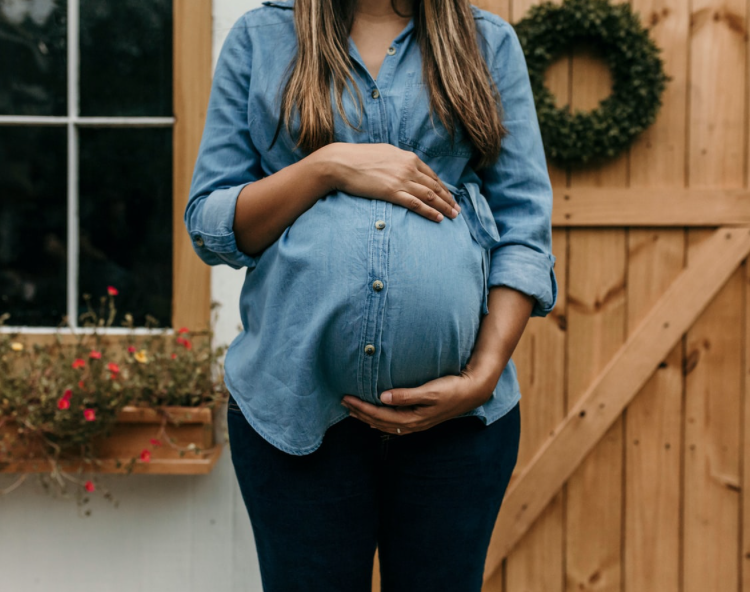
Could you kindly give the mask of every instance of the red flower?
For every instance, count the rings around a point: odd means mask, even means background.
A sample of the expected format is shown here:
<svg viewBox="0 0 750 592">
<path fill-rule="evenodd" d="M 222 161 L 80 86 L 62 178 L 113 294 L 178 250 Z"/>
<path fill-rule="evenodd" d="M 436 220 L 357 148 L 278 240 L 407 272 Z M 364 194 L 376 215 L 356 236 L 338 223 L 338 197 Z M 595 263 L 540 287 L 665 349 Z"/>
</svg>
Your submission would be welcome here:
<svg viewBox="0 0 750 592">
<path fill-rule="evenodd" d="M 107 365 L 108 370 L 113 373 L 118 373 L 120 370 L 119 365 L 115 363 L 111 362 Z"/>
<path fill-rule="evenodd" d="M 84 381 L 82 380 L 81 379 L 78 383 L 79 388 L 84 389 L 85 387 Z"/>
<path fill-rule="evenodd" d="M 59 398 L 61 399 L 58 399 L 57 405 L 59 409 L 64 410 L 68 409 L 70 406 L 70 400 L 63 397 Z"/>
<path fill-rule="evenodd" d="M 118 291 L 115 287 L 111 286 L 108 286 L 107 289 L 109 295 L 114 296 L 118 295 Z"/>
<path fill-rule="evenodd" d="M 140 457 L 140 459 L 145 462 L 150 462 L 151 456 L 151 452 L 146 449 L 145 449 L 141 452 Z"/>
<path fill-rule="evenodd" d="M 70 399 L 72 395 L 72 390 L 70 389 L 66 389 L 63 394 L 62 399 L 66 400 L 70 400 Z"/>
<path fill-rule="evenodd" d="M 72 364 L 72 368 L 76 369 L 80 368 L 84 368 L 86 363 L 83 359 L 79 358 L 76 358 Z"/>
<path fill-rule="evenodd" d="M 177 337 L 176 340 L 177 343 L 182 345 L 187 349 L 191 349 L 191 343 L 189 339 L 181 337 Z"/>
<path fill-rule="evenodd" d="M 95 410 L 90 408 L 88 408 L 84 410 L 84 416 L 87 421 L 93 421 L 96 419 L 95 414 Z"/>
<path fill-rule="evenodd" d="M 117 375 L 113 373 L 114 374 L 110 374 L 109 378 L 112 380 L 113 380 L 117 378 Z"/>
<path fill-rule="evenodd" d="M 162 445 L 162 442 L 158 439 L 153 438 L 149 440 L 152 446 L 158 447 Z"/>
<path fill-rule="evenodd" d="M 189 333 L 189 329 L 185 327 L 183 327 L 178 330 L 178 334 L 187 333 Z"/>
<path fill-rule="evenodd" d="M 101 359 L 102 355 L 101 352 L 100 352 L 96 350 L 92 350 L 89 355 L 90 358 L 95 359 Z"/>
<path fill-rule="evenodd" d="M 172 359 L 176 359 L 177 355 L 176 353 L 172 353 L 171 356 Z"/>
<path fill-rule="evenodd" d="M 136 351 L 136 347 L 131 345 L 132 346 L 128 346 L 127 351 L 130 353 L 135 353 Z"/>
<path fill-rule="evenodd" d="M 87 492 L 92 492 L 95 490 L 95 486 L 93 482 L 89 480 L 88 482 L 87 480 L 84 486 Z"/>
</svg>

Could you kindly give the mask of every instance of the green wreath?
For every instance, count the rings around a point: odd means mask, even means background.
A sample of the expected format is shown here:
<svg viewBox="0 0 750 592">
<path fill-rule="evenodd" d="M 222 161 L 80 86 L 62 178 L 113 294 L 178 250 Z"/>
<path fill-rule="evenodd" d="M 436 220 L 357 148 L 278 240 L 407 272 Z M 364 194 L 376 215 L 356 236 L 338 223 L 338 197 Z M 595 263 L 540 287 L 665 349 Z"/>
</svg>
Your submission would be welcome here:
<svg viewBox="0 0 750 592">
<path fill-rule="evenodd" d="M 661 104 L 661 96 L 670 77 L 665 74 L 658 49 L 628 4 L 611 5 L 608 0 L 564 0 L 562 4 L 547 2 L 532 7 L 525 18 L 514 25 L 525 54 L 545 149 L 550 160 L 561 166 L 574 166 L 598 164 L 615 157 L 631 145 L 634 139 L 654 121 Z M 591 43 L 600 49 L 612 75 L 613 91 L 596 109 L 586 112 L 556 107 L 554 97 L 544 84 L 544 73 L 555 59 L 574 44 Z"/>
</svg>

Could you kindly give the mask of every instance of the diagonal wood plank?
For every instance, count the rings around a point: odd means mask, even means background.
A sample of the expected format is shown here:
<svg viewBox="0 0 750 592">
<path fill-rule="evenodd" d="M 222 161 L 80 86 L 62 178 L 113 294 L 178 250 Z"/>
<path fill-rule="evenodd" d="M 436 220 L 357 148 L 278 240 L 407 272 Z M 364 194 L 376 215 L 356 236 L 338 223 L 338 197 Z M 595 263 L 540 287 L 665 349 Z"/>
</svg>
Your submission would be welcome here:
<svg viewBox="0 0 750 592">
<path fill-rule="evenodd" d="M 503 559 L 525 533 L 551 500 L 654 372 L 676 343 L 689 328 L 750 252 L 750 227 L 720 227 L 701 245 L 693 258 L 598 376 L 531 461 L 510 486 L 497 520 L 485 566 L 485 582 L 499 567 Z"/>
</svg>

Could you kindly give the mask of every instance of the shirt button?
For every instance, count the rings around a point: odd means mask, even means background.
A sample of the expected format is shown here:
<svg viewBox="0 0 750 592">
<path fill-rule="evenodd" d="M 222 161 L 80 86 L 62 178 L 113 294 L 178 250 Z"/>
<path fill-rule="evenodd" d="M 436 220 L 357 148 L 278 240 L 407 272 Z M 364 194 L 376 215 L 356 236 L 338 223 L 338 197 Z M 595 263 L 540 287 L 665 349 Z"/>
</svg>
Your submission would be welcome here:
<svg viewBox="0 0 750 592">
<path fill-rule="evenodd" d="M 380 94 L 378 89 L 374 89 L 371 93 L 372 98 L 375 99 L 379 98 Z"/>
<path fill-rule="evenodd" d="M 397 52 L 396 51 L 395 47 L 391 46 L 387 49 L 388 56 L 389 55 L 393 55 Z"/>
<path fill-rule="evenodd" d="M 196 245 L 200 247 L 204 245 L 204 242 L 201 236 L 199 235 L 195 235 L 193 238 Z"/>
<path fill-rule="evenodd" d="M 373 282 L 372 286 L 375 291 L 380 291 L 383 289 L 384 285 L 382 281 L 378 280 L 377 280 Z"/>
<path fill-rule="evenodd" d="M 380 230 L 382 230 L 384 227 L 385 229 L 386 224 L 383 220 L 377 220 L 375 223 L 375 227 Z"/>
<path fill-rule="evenodd" d="M 369 355 L 370 355 L 374 354 L 375 350 L 375 349 L 374 345 L 370 344 L 367 344 L 364 349 L 365 353 Z"/>
</svg>

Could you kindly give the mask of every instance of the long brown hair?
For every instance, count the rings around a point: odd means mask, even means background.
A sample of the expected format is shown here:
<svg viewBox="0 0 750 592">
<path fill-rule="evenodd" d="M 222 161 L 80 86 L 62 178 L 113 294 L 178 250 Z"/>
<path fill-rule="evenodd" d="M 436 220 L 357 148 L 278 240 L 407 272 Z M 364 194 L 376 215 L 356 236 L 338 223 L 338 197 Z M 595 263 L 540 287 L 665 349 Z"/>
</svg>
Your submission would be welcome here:
<svg viewBox="0 0 750 592">
<path fill-rule="evenodd" d="M 422 74 L 429 91 L 431 113 L 435 113 L 453 138 L 457 120 L 463 125 L 476 151 L 474 159 L 478 167 L 489 165 L 499 156 L 501 139 L 508 133 L 502 124 L 502 110 L 499 94 L 479 49 L 476 30 L 469 0 L 412 0 L 415 34 L 421 50 L 423 69 Z M 334 119 L 329 85 L 334 84 L 336 107 L 344 121 L 353 128 L 344 111 L 342 97 L 345 88 L 354 99 L 354 89 L 361 119 L 362 98 L 350 71 L 351 61 L 348 50 L 348 40 L 355 13 L 356 0 L 295 0 L 294 15 L 298 48 L 281 100 L 281 111 L 272 147 L 285 120 L 288 132 L 294 110 L 298 109 L 300 126 L 296 145 L 309 153 L 334 141 Z M 393 10 L 400 15 L 392 1 Z"/>
</svg>

